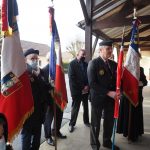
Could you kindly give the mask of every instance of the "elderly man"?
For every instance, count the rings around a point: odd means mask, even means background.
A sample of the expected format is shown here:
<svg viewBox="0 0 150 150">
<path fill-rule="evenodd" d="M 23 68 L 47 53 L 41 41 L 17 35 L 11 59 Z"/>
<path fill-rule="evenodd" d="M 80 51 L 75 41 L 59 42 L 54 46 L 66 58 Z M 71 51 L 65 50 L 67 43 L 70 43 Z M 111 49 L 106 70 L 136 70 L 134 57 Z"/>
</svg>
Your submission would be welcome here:
<svg viewBox="0 0 150 150">
<path fill-rule="evenodd" d="M 87 65 L 88 65 L 85 61 L 85 56 L 86 54 L 84 49 L 80 49 L 78 52 L 77 56 L 74 60 L 70 62 L 68 70 L 69 82 L 72 99 L 72 104 L 71 119 L 69 125 L 69 131 L 72 132 L 73 132 L 76 122 L 80 106 L 81 100 L 83 104 L 84 113 L 83 114 L 83 120 L 85 125 L 90 126 L 89 124 L 89 120 L 88 103 L 88 97 L 89 89 L 87 75 Z"/>
<path fill-rule="evenodd" d="M 40 70 L 38 66 L 38 60 L 39 50 L 35 50 L 31 48 L 26 51 L 25 51 L 24 55 L 26 59 L 27 67 L 28 74 L 29 74 L 32 91 L 33 98 L 34 102 L 34 110 L 31 116 L 25 121 L 22 131 L 22 150 L 38 150 L 40 145 L 41 129 L 42 124 L 44 120 L 45 113 L 46 97 L 46 92 L 47 90 L 44 82 L 42 78 Z"/>
<path fill-rule="evenodd" d="M 103 137 L 103 146 L 110 149 L 112 148 L 112 144 L 111 139 L 113 127 L 114 103 L 116 96 L 116 74 L 117 64 L 113 61 L 109 59 L 112 54 L 112 41 L 102 41 L 100 44 L 99 53 L 100 51 L 100 57 L 96 58 L 89 62 L 88 69 L 87 71 L 89 84 L 90 88 L 91 104 L 91 128 L 90 139 L 91 146 L 93 150 L 99 150 L 100 146 L 99 138 L 100 126 L 102 112 L 104 109 L 104 117 L 103 130 L 104 128 Z M 119 150 L 118 146 L 114 146 L 114 150 Z"/>
</svg>

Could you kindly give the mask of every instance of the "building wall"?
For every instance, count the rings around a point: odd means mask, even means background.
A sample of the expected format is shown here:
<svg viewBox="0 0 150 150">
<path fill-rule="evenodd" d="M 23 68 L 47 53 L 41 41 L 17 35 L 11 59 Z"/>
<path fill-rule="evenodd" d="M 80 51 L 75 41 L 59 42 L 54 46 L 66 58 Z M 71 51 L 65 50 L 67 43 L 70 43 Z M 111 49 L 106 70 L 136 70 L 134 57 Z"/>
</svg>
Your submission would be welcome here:
<svg viewBox="0 0 150 150">
<path fill-rule="evenodd" d="M 149 79 L 150 81 L 150 51 L 141 51 L 141 53 L 142 57 L 140 61 L 140 65 L 144 68 L 144 72 L 148 80 Z"/>
</svg>

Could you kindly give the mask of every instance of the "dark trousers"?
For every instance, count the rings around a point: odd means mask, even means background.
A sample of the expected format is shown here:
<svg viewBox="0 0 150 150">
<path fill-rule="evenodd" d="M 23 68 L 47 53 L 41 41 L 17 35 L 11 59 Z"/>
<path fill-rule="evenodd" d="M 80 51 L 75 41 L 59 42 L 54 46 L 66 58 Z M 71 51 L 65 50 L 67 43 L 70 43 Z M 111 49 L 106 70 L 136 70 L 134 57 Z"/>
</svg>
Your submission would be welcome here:
<svg viewBox="0 0 150 150">
<path fill-rule="evenodd" d="M 100 146 L 99 138 L 100 128 L 101 122 L 102 110 L 104 110 L 104 114 L 103 131 L 104 129 L 103 136 L 103 143 L 105 143 L 106 144 L 111 142 L 111 138 L 112 134 L 114 119 L 113 117 L 114 113 L 114 106 L 113 102 L 108 99 L 106 103 L 102 105 L 96 105 L 98 106 L 92 105 L 91 106 L 91 123 L 90 140 L 91 146 L 93 150 L 99 150 Z"/>
<path fill-rule="evenodd" d="M 51 137 L 51 125 L 54 118 L 54 107 L 55 106 L 52 105 L 48 106 L 45 118 L 44 127 L 45 134 L 45 138 L 47 138 Z M 62 117 L 63 119 L 63 113 L 57 105 L 56 108 L 56 127 L 57 133 L 58 133 L 61 127 Z M 53 125 L 52 133 L 53 132 L 55 131 L 55 126 Z"/>
<path fill-rule="evenodd" d="M 22 136 L 22 150 L 39 150 L 40 145 L 41 131 L 41 126 L 43 125 L 39 124 L 34 124 L 34 125 L 30 127 L 33 129 L 28 130 L 25 128 L 22 129 L 21 138 Z"/>
<path fill-rule="evenodd" d="M 84 113 L 83 111 L 83 122 L 86 123 L 84 124 L 89 123 L 89 117 L 88 102 L 88 94 L 84 94 L 80 96 L 76 96 L 72 97 L 72 101 L 73 99 L 72 104 L 71 119 L 69 125 L 74 126 L 75 126 L 77 120 L 78 114 L 80 107 L 81 100 L 82 101 Z"/>
</svg>

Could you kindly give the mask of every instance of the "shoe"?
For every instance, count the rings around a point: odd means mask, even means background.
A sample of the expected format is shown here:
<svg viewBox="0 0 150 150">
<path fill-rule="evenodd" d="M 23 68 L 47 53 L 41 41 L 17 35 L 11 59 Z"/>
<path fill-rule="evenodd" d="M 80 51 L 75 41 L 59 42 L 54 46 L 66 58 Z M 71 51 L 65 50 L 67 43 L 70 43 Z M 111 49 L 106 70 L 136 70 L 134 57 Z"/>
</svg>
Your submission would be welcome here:
<svg viewBox="0 0 150 150">
<path fill-rule="evenodd" d="M 68 136 L 64 135 L 60 132 L 58 132 L 57 135 L 58 138 L 62 139 L 66 139 L 67 137 Z"/>
<path fill-rule="evenodd" d="M 90 123 L 85 123 L 85 126 L 90 127 L 91 126 Z"/>
<path fill-rule="evenodd" d="M 51 137 L 47 139 L 47 143 L 52 146 L 55 146 L 55 143 L 53 139 L 51 138 L 53 137 Z"/>
<path fill-rule="evenodd" d="M 74 130 L 74 126 L 70 125 L 69 126 L 68 130 L 69 128 L 69 132 L 73 132 Z"/>
<path fill-rule="evenodd" d="M 112 143 L 103 143 L 103 147 L 105 147 L 109 149 L 112 149 Z M 114 149 L 112 150 L 120 150 L 120 148 L 118 146 L 114 145 Z"/>
</svg>

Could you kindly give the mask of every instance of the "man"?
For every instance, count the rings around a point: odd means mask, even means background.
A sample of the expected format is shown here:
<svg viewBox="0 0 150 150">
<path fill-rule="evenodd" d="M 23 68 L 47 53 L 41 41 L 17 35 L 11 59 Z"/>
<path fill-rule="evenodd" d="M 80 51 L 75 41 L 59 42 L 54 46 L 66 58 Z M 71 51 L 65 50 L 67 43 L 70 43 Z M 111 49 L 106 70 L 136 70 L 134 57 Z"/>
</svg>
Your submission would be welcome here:
<svg viewBox="0 0 150 150">
<path fill-rule="evenodd" d="M 50 56 L 49 52 L 46 57 L 48 63 L 42 70 L 42 74 L 44 78 L 44 80 L 46 84 L 49 88 L 49 93 L 47 99 L 47 109 L 45 119 L 44 125 L 45 137 L 47 139 L 47 143 L 50 145 L 54 146 L 55 144 L 54 140 L 52 139 L 52 135 L 54 136 L 55 129 L 54 125 L 52 131 L 51 130 L 51 126 L 54 116 L 54 104 L 50 93 L 53 92 L 53 87 L 52 87 L 49 75 L 49 54 Z M 58 138 L 65 139 L 67 138 L 67 136 L 62 134 L 60 131 L 62 119 L 63 117 L 63 113 L 57 105 L 56 107 L 56 127 L 57 129 L 56 134 Z"/>
<path fill-rule="evenodd" d="M 70 62 L 68 70 L 69 82 L 72 99 L 72 104 L 71 119 L 69 125 L 69 131 L 72 132 L 73 132 L 76 122 L 80 106 L 81 100 L 83 104 L 84 113 L 83 114 L 83 120 L 85 125 L 90 126 L 89 121 L 88 103 L 88 97 L 89 89 L 87 75 L 87 65 L 88 65 L 85 61 L 85 56 L 86 54 L 84 49 L 80 49 L 78 53 L 76 58 L 72 61 Z"/>
<path fill-rule="evenodd" d="M 46 92 L 46 87 L 41 75 L 41 71 L 38 66 L 38 60 L 39 50 L 35 50 L 31 48 L 26 51 L 25 51 L 24 55 L 26 59 L 27 67 L 28 74 L 29 74 L 32 91 L 33 98 L 34 102 L 34 110 L 30 117 L 25 121 L 22 131 L 21 136 L 22 134 L 22 150 L 38 150 L 40 146 L 41 128 L 42 124 L 44 120 L 45 112 L 46 99 L 46 95 L 45 90 Z"/>
<path fill-rule="evenodd" d="M 87 71 L 89 84 L 90 88 L 91 104 L 91 122 L 90 143 L 93 150 L 99 150 L 100 146 L 99 138 L 100 126 L 101 119 L 102 115 L 102 111 L 104 110 L 104 116 L 103 131 L 104 129 L 103 136 L 103 146 L 110 149 L 112 148 L 111 136 L 112 136 L 113 125 L 114 119 L 113 120 L 114 110 L 114 102 L 117 96 L 115 90 L 116 92 L 116 76 L 117 64 L 113 61 L 109 59 L 112 53 L 112 41 L 102 41 L 100 44 L 99 53 L 100 51 L 100 56 L 97 58 L 89 62 L 88 69 Z M 114 150 L 119 150 L 118 146 L 114 146 Z"/>
</svg>

